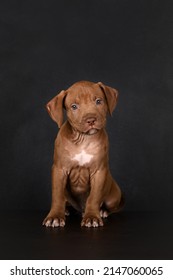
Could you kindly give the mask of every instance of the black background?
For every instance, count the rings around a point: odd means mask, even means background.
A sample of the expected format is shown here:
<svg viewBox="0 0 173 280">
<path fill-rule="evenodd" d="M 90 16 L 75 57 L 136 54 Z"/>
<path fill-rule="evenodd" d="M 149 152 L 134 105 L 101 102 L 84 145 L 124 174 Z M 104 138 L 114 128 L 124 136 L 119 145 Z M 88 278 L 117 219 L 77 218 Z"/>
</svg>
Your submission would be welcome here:
<svg viewBox="0 0 173 280">
<path fill-rule="evenodd" d="M 0 0 L 0 85 L 1 107 L 0 112 L 1 134 L 0 139 L 1 171 L 0 207 L 4 212 L 8 210 L 40 210 L 45 211 L 49 210 L 51 197 L 51 170 L 54 142 L 58 129 L 48 115 L 45 109 L 45 104 L 61 90 L 80 80 L 100 81 L 119 90 L 119 101 L 112 118 L 108 116 L 107 129 L 110 141 L 110 166 L 113 176 L 117 181 L 125 194 L 126 202 L 125 211 L 166 211 L 170 213 L 173 208 L 172 198 L 173 194 L 172 180 L 173 154 L 173 46 L 173 5 L 171 0 L 162 1 L 156 0 L 105 0 L 25 1 L 4 1 Z"/>
</svg>

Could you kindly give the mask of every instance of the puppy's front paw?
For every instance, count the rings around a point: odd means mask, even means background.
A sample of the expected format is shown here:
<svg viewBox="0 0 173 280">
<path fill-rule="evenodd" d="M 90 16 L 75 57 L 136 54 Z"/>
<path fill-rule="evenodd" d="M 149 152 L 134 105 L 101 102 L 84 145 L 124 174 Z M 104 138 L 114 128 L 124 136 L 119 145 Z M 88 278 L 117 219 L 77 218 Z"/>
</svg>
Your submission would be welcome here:
<svg viewBox="0 0 173 280">
<path fill-rule="evenodd" d="M 64 217 L 60 215 L 56 215 L 52 216 L 53 215 L 48 215 L 44 220 L 42 224 L 46 226 L 47 227 L 64 227 L 65 225 L 65 217 Z"/>
<path fill-rule="evenodd" d="M 96 227 L 103 226 L 103 222 L 101 218 L 102 217 L 98 217 L 93 215 L 84 215 L 83 220 L 82 218 L 81 226 L 90 227 Z"/>
</svg>

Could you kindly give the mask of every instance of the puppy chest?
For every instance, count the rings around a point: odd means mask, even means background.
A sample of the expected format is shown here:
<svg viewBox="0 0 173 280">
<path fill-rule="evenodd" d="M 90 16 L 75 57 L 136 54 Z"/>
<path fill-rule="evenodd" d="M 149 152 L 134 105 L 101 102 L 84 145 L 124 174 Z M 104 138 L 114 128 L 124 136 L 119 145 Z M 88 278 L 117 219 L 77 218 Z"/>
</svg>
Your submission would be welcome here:
<svg viewBox="0 0 173 280">
<path fill-rule="evenodd" d="M 72 169 L 69 175 L 69 181 L 72 193 L 84 193 L 88 192 L 90 184 L 90 179 L 89 170 L 87 168 L 83 167 L 76 167 Z"/>
<path fill-rule="evenodd" d="M 79 166 L 83 166 L 90 163 L 92 160 L 94 156 L 92 156 L 94 155 L 87 152 L 84 150 L 81 151 L 72 156 L 71 159 L 73 162 L 77 162 Z"/>
</svg>

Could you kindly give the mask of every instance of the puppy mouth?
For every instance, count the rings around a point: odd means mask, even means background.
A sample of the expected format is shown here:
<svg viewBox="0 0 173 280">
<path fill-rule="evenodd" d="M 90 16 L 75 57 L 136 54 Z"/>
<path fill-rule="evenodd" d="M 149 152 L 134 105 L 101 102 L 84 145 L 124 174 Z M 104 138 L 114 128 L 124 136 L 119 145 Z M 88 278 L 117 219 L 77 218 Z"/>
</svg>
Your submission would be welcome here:
<svg viewBox="0 0 173 280">
<path fill-rule="evenodd" d="M 104 126 L 102 123 L 95 123 L 97 124 L 87 125 L 82 129 L 84 134 L 89 135 L 93 135 L 98 133 Z"/>
<path fill-rule="evenodd" d="M 104 127 L 103 124 L 95 124 L 87 126 L 84 130 L 83 128 L 83 133 L 88 135 L 92 135 L 96 134 Z"/>
<path fill-rule="evenodd" d="M 81 122 L 76 122 L 78 123 L 71 123 L 71 125 L 74 129 L 83 134 L 88 135 L 92 135 L 97 134 L 100 130 L 104 128 L 105 124 L 104 122 L 99 122 L 90 124 L 83 122 L 85 123 Z"/>
<path fill-rule="evenodd" d="M 95 128 L 91 128 L 86 132 L 84 132 L 88 135 L 92 135 L 96 134 L 99 130 L 100 129 Z"/>
</svg>

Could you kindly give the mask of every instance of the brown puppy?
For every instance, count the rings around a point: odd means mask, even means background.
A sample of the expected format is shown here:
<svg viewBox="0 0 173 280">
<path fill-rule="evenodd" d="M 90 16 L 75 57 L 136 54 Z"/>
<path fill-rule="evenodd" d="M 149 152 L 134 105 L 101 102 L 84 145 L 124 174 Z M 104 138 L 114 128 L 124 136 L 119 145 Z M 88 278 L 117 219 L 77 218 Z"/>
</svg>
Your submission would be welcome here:
<svg viewBox="0 0 173 280">
<path fill-rule="evenodd" d="M 66 204 L 68 203 L 83 214 L 81 225 L 88 227 L 94 227 L 103 226 L 102 218 L 106 217 L 111 213 L 116 212 L 120 208 L 122 196 L 120 189 L 110 174 L 108 162 L 108 138 L 104 128 L 106 123 L 106 115 L 108 111 L 111 115 L 117 103 L 118 91 L 101 83 L 95 83 L 84 81 L 76 83 L 65 91 L 62 91 L 47 104 L 47 109 L 51 117 L 58 125 L 60 129 L 55 142 L 54 159 L 52 170 L 52 203 L 50 211 L 42 224 L 48 227 L 63 227 L 65 224 Z M 66 110 L 67 116 L 67 120 L 62 126 L 63 120 L 63 106 Z"/>
</svg>

